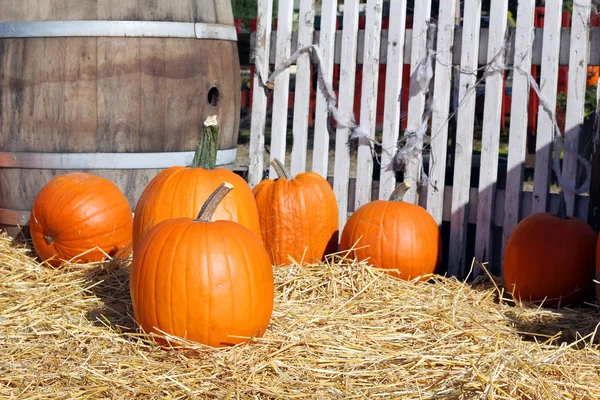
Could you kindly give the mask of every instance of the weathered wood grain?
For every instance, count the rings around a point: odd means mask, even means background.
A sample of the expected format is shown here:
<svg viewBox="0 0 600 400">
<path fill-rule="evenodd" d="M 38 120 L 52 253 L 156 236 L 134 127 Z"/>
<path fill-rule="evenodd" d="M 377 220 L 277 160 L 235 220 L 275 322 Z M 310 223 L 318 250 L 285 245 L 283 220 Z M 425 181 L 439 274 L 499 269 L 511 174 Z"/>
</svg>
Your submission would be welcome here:
<svg viewBox="0 0 600 400">
<path fill-rule="evenodd" d="M 135 153 L 195 150 L 205 117 L 216 114 L 221 126 L 219 149 L 236 149 L 239 125 L 240 95 L 240 79 L 237 46 L 236 42 L 174 38 L 96 37 L 41 38 L 0 39 L 0 146 L 3 152 L 80 153 Z M 30 0 L 15 1 L 10 0 L 2 3 L 1 21 L 88 20 L 106 19 L 114 20 L 215 22 L 219 16 L 221 22 L 232 23 L 231 4 L 215 4 L 216 0 L 161 2 L 147 0 L 91 1 L 57 0 L 53 1 Z M 72 171 L 68 169 L 55 170 L 50 164 L 47 169 L 17 168 L 0 168 L 0 209 L 28 210 L 37 192 L 54 176 Z M 89 170 L 111 179 L 123 190 L 133 207 L 147 182 L 160 170 L 156 169 L 128 170 Z M 211 90 L 219 95 L 208 96 Z"/>
</svg>

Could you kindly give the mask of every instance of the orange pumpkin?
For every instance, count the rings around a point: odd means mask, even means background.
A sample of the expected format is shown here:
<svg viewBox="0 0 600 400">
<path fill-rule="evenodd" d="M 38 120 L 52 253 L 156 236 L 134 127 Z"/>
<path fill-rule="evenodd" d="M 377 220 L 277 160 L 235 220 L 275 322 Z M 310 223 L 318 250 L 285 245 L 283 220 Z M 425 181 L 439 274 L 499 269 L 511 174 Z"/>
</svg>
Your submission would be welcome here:
<svg viewBox="0 0 600 400">
<path fill-rule="evenodd" d="M 408 183 L 402 183 L 392 194 L 389 200 L 378 200 L 367 203 L 354 212 L 347 222 L 343 230 L 340 245 L 340 251 L 350 251 L 349 255 L 360 260 L 366 260 L 377 268 L 384 269 L 392 275 L 399 278 L 407 280 L 434 273 L 441 261 L 441 238 L 438 226 L 434 220 L 426 210 L 419 206 L 401 201 L 403 196 L 409 187 Z"/>
<path fill-rule="evenodd" d="M 260 182 L 254 189 L 254 194 L 259 213 L 262 238 L 274 264 L 280 265 L 289 263 L 289 256 L 298 261 L 303 259 L 307 261 L 320 260 L 326 255 L 337 251 L 338 229 L 338 207 L 334 192 L 326 179 L 316 173 L 310 172 L 301 173 L 292 179 L 279 160 L 275 159 L 272 163 L 278 176 L 276 180 L 267 179 Z"/>
<path fill-rule="evenodd" d="M 512 292 L 517 299 L 539 303 L 544 301 L 544 305 L 553 306 L 560 304 L 578 303 L 591 296 L 595 269 L 596 235 L 591 227 L 579 219 L 567 217 L 562 206 L 558 215 L 551 213 L 537 213 L 524 218 L 511 233 L 505 249 L 503 265 L 504 284 L 507 291 Z"/>
<path fill-rule="evenodd" d="M 125 256 L 129 254 L 132 237 L 132 211 L 127 199 L 114 183 L 104 178 L 85 173 L 69 173 L 55 177 L 39 192 L 34 201 L 30 217 L 30 231 L 35 250 L 41 260 L 47 260 L 56 267 L 66 260 L 78 262 L 92 262 L 104 260 L 105 256 Z"/>
<path fill-rule="evenodd" d="M 153 227 L 143 239 L 134 255 L 130 276 L 130 289 L 135 319 L 147 333 L 168 334 L 216 347 L 243 342 L 249 337 L 258 337 L 264 333 L 270 321 L 274 298 L 274 285 L 272 267 L 268 256 L 259 238 L 240 224 L 230 221 L 210 221 L 218 203 L 232 187 L 229 183 L 222 185 L 210 196 L 197 218 L 177 218 L 164 221 Z"/>
<path fill-rule="evenodd" d="M 213 217 L 216 220 L 228 220 L 237 222 L 245 226 L 260 238 L 260 228 L 257 208 L 251 189 L 242 177 L 229 170 L 221 168 L 215 168 L 217 151 L 218 133 L 218 125 L 215 117 L 210 117 L 205 122 L 204 133 L 200 140 L 194 159 L 191 165 L 187 167 L 178 166 L 167 168 L 155 176 L 145 189 L 138 201 L 135 211 L 133 233 L 133 247 L 135 251 L 143 236 L 155 225 L 167 219 L 183 217 L 194 218 L 199 209 L 213 191 L 224 181 L 231 182 L 235 187 L 220 204 Z"/>
</svg>

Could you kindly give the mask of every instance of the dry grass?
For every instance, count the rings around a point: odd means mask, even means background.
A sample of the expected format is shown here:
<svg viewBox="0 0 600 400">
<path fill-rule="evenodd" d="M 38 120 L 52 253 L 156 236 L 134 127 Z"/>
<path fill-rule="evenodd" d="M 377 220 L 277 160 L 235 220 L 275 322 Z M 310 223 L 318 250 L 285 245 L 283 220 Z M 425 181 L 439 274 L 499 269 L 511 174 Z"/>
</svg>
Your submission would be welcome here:
<svg viewBox="0 0 600 400">
<path fill-rule="evenodd" d="M 29 248 L 12 244 L 7 236 L 1 235 L 0 248 L 0 398 L 200 398 L 239 399 L 256 398 L 293 399 L 299 398 L 506 399 L 600 398 L 600 352 L 596 330 L 600 321 L 598 308 L 550 310 L 536 309 L 499 300 L 501 293 L 491 281 L 474 286 L 437 276 L 429 283 L 415 284 L 394 279 L 361 263 L 335 261 L 328 264 L 294 264 L 276 270 L 276 298 L 272 322 L 265 336 L 248 345 L 216 350 L 185 342 L 183 350 L 162 349 L 146 336 L 138 333 L 132 318 L 128 286 L 129 260 L 54 269 L 34 261 Z"/>
</svg>

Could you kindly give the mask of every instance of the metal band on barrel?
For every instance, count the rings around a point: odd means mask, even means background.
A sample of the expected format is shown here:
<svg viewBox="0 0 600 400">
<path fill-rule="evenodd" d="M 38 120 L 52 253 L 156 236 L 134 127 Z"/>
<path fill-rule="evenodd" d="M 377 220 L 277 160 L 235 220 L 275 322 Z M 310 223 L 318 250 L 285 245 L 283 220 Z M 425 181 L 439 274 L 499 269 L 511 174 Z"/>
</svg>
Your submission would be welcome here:
<svg viewBox="0 0 600 400">
<path fill-rule="evenodd" d="M 72 169 L 76 170 L 97 169 L 159 169 L 174 166 L 185 166 L 191 164 L 194 154 L 193 150 L 184 152 L 125 153 L 41 153 L 19 152 L 0 152 L 0 168 L 45 169 Z M 237 149 L 217 150 L 217 165 L 231 164 L 235 162 Z"/>
<path fill-rule="evenodd" d="M 60 37 L 143 37 L 166 38 L 187 38 L 237 41 L 237 34 L 235 26 L 218 24 L 185 22 L 143 21 L 118 21 L 76 20 L 74 21 L 40 21 L 6 22 L 0 23 L 0 38 L 37 38 Z"/>
</svg>

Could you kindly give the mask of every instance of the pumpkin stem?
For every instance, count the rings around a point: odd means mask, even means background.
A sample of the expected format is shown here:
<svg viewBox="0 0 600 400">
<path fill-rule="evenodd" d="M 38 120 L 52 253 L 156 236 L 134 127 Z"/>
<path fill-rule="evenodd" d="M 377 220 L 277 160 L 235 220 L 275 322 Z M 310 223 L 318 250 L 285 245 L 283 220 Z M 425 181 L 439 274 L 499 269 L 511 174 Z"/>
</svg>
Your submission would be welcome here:
<svg viewBox="0 0 600 400">
<path fill-rule="evenodd" d="M 282 165 L 281 161 L 276 158 L 275 158 L 271 161 L 271 165 L 274 169 L 278 177 L 279 178 L 292 179 L 291 175 L 287 170 L 283 164 Z"/>
<path fill-rule="evenodd" d="M 562 219 L 569 219 L 566 208 L 566 202 L 564 196 L 564 192 L 561 192 L 560 197 L 558 212 L 557 212 L 556 216 Z"/>
<path fill-rule="evenodd" d="M 217 153 L 218 146 L 219 126 L 217 116 L 213 115 L 208 117 L 204 122 L 203 134 L 201 136 L 197 147 L 195 151 L 193 162 L 187 167 L 192 168 L 200 168 L 210 170 L 214 169 L 216 165 Z"/>
<path fill-rule="evenodd" d="M 52 235 L 51 234 L 47 234 L 43 236 L 47 244 L 50 245 L 54 243 L 54 239 Z"/>
<path fill-rule="evenodd" d="M 211 194 L 203 205 L 195 221 L 196 222 L 210 222 L 215 211 L 220 203 L 227 194 L 234 188 L 232 184 L 226 182 L 222 184 Z"/>
<path fill-rule="evenodd" d="M 405 181 L 403 181 L 400 185 L 396 187 L 394 191 L 391 194 L 389 200 L 392 201 L 398 201 L 398 202 L 403 200 L 403 197 L 410 188 L 411 187 L 409 183 Z"/>
</svg>

